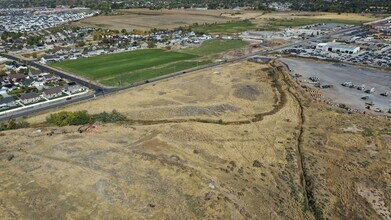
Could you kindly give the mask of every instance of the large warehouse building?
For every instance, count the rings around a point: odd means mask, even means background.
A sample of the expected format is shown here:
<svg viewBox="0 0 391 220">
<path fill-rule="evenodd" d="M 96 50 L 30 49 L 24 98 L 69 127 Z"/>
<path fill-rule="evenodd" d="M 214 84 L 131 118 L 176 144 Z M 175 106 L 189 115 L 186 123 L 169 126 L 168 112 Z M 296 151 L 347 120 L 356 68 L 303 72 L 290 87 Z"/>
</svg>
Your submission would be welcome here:
<svg viewBox="0 0 391 220">
<path fill-rule="evenodd" d="M 345 45 L 334 43 L 319 43 L 316 48 L 316 49 L 326 51 L 337 52 L 353 54 L 357 53 L 360 51 L 360 47 Z"/>
</svg>

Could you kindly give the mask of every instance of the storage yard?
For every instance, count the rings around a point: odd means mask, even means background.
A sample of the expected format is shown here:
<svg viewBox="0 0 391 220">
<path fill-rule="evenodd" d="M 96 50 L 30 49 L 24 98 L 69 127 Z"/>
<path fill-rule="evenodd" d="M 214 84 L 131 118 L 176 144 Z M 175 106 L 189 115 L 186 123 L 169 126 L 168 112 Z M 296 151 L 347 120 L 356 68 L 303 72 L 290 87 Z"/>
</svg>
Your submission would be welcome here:
<svg viewBox="0 0 391 220">
<path fill-rule="evenodd" d="M 311 82 L 310 77 L 318 77 L 320 85 L 331 85 L 333 88 L 319 88 L 322 95 L 327 100 L 335 104 L 344 104 L 352 108 L 361 111 L 372 112 L 382 110 L 384 114 L 388 114 L 387 112 L 391 107 L 391 97 L 381 95 L 381 94 L 391 90 L 391 76 L 390 72 L 368 68 L 342 64 L 336 64 L 300 59 L 292 59 L 282 58 L 281 60 L 288 65 L 291 70 L 293 75 L 298 74 L 302 76 L 297 78 L 297 80 L 303 82 L 301 83 L 314 89 L 316 82 Z M 353 86 L 342 86 L 342 84 L 351 82 Z M 374 87 L 374 92 L 370 94 L 368 90 Z M 360 85 L 365 85 L 365 89 L 359 90 Z M 365 107 L 369 105 L 372 110 L 369 110 Z"/>
</svg>

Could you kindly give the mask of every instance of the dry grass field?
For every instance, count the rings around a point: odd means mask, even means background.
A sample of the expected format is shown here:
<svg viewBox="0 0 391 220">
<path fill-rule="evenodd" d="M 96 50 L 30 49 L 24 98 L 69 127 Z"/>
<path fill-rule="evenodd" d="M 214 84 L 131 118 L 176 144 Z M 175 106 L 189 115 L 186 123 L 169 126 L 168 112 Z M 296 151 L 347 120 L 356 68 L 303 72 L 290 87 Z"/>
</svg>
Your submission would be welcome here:
<svg viewBox="0 0 391 220">
<path fill-rule="evenodd" d="M 340 14 L 332 12 L 298 12 L 294 11 L 286 12 L 275 12 L 267 13 L 260 11 L 243 11 L 240 13 L 231 14 L 233 13 L 228 13 L 230 12 L 222 14 L 222 16 L 231 18 L 244 20 L 245 19 L 253 19 L 257 20 L 268 19 L 292 19 L 297 18 L 320 19 L 327 19 L 348 20 L 362 21 L 369 20 L 375 20 L 383 17 L 383 15 L 369 14 L 345 13 L 340 13 Z"/>
<path fill-rule="evenodd" d="M 118 124 L 99 125 L 94 132 L 79 134 L 76 127 L 50 127 L 40 124 L 48 113 L 29 118 L 36 128 L 0 132 L 0 219 L 33 219 L 37 218 L 52 219 L 64 218 L 75 219 L 93 218 L 100 219 L 257 219 L 310 219 L 321 216 L 333 219 L 372 219 L 389 218 L 391 192 L 390 139 L 389 122 L 356 114 L 350 115 L 312 101 L 280 73 L 276 81 L 270 73 L 272 66 L 242 61 L 211 70 L 183 76 L 156 84 L 151 84 L 65 108 L 69 111 L 84 109 L 94 113 L 116 109 L 132 120 Z M 6 160 L 11 153 L 15 158 Z M 53 136 L 46 135 L 52 129 Z M 300 181 L 303 174 L 305 182 Z"/>
<path fill-rule="evenodd" d="M 187 26 L 196 23 L 200 25 L 204 24 L 223 23 L 233 21 L 250 20 L 253 25 L 250 29 L 260 29 L 269 27 L 270 25 L 277 26 L 283 25 L 288 21 L 292 21 L 292 24 L 302 24 L 322 22 L 332 22 L 354 24 L 358 24 L 382 18 L 382 15 L 343 13 L 339 14 L 335 13 L 319 12 L 276 12 L 266 13 L 261 11 L 241 10 L 243 11 L 223 10 L 159 10 L 155 11 L 146 9 L 129 9 L 125 10 L 120 10 L 109 16 L 100 16 L 84 19 L 75 23 L 77 26 L 89 26 L 121 30 L 126 29 L 129 31 L 136 29 L 145 31 L 154 28 L 165 28 L 172 29 L 181 26 Z M 238 27 L 231 27 L 233 32 L 236 29 L 242 30 L 244 24 L 239 24 Z M 211 29 L 213 33 L 218 31 L 212 27 L 206 30 Z"/>
<path fill-rule="evenodd" d="M 234 19 L 220 16 L 221 13 L 227 13 L 227 11 L 210 10 L 206 11 L 198 10 L 159 10 L 137 9 L 129 9 L 125 10 L 119 10 L 118 15 L 100 16 L 84 19 L 74 24 L 84 26 L 89 26 L 121 30 L 124 29 L 131 31 L 134 29 L 141 30 L 149 30 L 155 28 L 164 28 L 171 29 L 182 26 L 191 25 L 195 23 L 203 24 L 208 23 L 223 23 Z"/>
<path fill-rule="evenodd" d="M 236 63 L 199 72 L 172 80 L 170 80 L 150 86 L 148 85 L 136 88 L 135 90 L 123 91 L 113 95 L 106 96 L 106 98 L 70 106 L 65 109 L 70 111 L 83 110 L 87 110 L 92 113 L 98 113 L 104 111 L 112 111 L 113 107 L 120 112 L 125 114 L 132 119 L 150 120 L 163 119 L 176 119 L 184 117 L 188 117 L 206 119 L 221 119 L 229 121 L 246 119 L 250 115 L 270 111 L 273 107 L 275 96 L 275 92 L 272 88 L 266 73 L 262 69 L 268 66 L 252 63 Z M 43 114 L 29 120 L 34 123 L 43 122 L 48 114 Z"/>
</svg>

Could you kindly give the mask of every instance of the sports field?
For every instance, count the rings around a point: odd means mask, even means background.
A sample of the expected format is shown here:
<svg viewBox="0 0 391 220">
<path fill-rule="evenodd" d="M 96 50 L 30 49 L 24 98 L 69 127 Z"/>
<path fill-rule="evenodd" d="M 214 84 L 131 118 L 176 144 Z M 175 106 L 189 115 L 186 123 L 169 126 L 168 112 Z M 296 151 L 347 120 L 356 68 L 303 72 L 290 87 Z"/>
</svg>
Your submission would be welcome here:
<svg viewBox="0 0 391 220">
<path fill-rule="evenodd" d="M 57 63 L 52 63 L 51 66 L 67 71 L 108 86 L 120 86 L 142 81 L 168 74 L 192 68 L 210 63 L 208 56 L 214 54 L 229 50 L 236 49 L 248 44 L 238 40 L 225 40 L 215 39 L 213 40 L 205 41 L 202 45 L 196 48 L 187 49 L 176 52 L 159 49 L 149 49 L 110 54 L 74 60 L 68 60 Z"/>
<path fill-rule="evenodd" d="M 197 65 L 197 61 L 195 59 L 199 57 L 197 55 L 167 51 L 159 49 L 148 49 L 144 50 L 141 50 L 105 55 L 75 60 L 69 60 L 58 63 L 53 63 L 52 66 L 65 70 L 109 86 L 115 86 L 132 83 L 145 80 L 172 72 L 190 68 Z"/>
</svg>

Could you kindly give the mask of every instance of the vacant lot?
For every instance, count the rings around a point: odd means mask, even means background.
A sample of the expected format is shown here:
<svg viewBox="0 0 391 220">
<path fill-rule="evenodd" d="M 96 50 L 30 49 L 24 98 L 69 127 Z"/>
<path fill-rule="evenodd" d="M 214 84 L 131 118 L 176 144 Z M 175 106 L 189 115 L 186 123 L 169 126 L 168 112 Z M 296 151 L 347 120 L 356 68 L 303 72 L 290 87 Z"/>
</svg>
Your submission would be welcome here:
<svg viewBox="0 0 391 220">
<path fill-rule="evenodd" d="M 155 28 L 166 28 L 171 29 L 182 26 L 191 25 L 195 23 L 201 24 L 218 22 L 219 23 L 223 23 L 234 19 L 220 16 L 220 14 L 228 11 L 218 11 L 184 10 L 160 10 L 154 11 L 146 9 L 131 9 L 127 10 L 117 11 L 118 15 L 104 16 L 100 16 L 88 18 L 75 23 L 76 25 L 83 26 L 89 26 L 113 29 L 121 30 L 124 29 L 131 31 L 135 29 L 140 30 L 149 30 Z"/>
<path fill-rule="evenodd" d="M 128 91 L 123 91 L 118 94 L 111 95 L 104 99 L 100 99 L 78 105 L 69 106 L 69 110 L 86 109 L 90 112 L 111 111 L 114 106 L 119 111 L 124 113 L 132 119 L 177 119 L 184 116 L 193 118 L 212 119 L 220 118 L 228 121 L 245 119 L 249 115 L 254 115 L 258 113 L 270 111 L 272 109 L 274 100 L 276 98 L 272 88 L 268 83 L 269 79 L 266 72 L 262 70 L 268 66 L 244 62 L 224 66 L 223 68 L 219 67 L 180 77 L 176 80 L 171 80 L 162 83 L 158 83 L 154 86 L 142 86 L 137 89 Z M 39 117 L 42 122 L 45 118 L 45 115 Z M 241 108 L 232 107 L 240 104 Z M 252 102 L 256 96 L 257 103 Z M 122 100 L 132 100 L 130 102 Z"/>
<path fill-rule="evenodd" d="M 362 22 L 366 21 L 379 19 L 387 16 L 388 15 L 365 14 L 344 13 L 338 14 L 339 13 L 317 12 L 274 12 L 268 13 L 252 11 L 244 11 L 234 14 L 223 14 L 223 16 L 239 19 L 251 19 L 255 21 L 261 21 L 274 20 L 272 19 L 279 20 L 284 19 L 288 20 L 293 19 L 305 19 L 312 20 L 316 19 L 321 20 L 331 20 L 334 22 L 342 21 L 347 22 Z"/>
<path fill-rule="evenodd" d="M 226 13 L 221 16 L 237 19 L 240 21 L 235 21 L 224 24 L 213 24 L 196 27 L 193 29 L 202 32 L 230 34 L 250 30 L 262 30 L 275 31 L 287 27 L 291 27 L 302 26 L 317 23 L 336 23 L 358 25 L 370 21 L 377 20 L 387 15 L 357 14 L 348 13 L 342 14 L 332 13 L 310 12 L 273 12 L 269 13 L 253 11 L 243 11 L 235 13 Z"/>
</svg>

